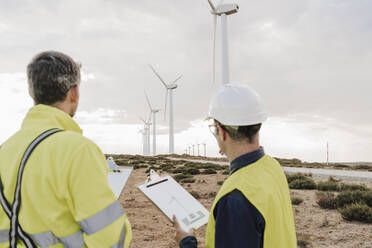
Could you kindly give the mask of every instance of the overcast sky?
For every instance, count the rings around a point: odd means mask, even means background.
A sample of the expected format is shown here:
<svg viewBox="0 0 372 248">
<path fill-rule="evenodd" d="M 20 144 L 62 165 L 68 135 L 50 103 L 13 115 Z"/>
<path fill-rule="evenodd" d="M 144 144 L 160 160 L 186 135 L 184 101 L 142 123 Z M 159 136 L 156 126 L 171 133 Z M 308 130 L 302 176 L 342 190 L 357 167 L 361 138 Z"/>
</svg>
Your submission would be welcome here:
<svg viewBox="0 0 372 248">
<path fill-rule="evenodd" d="M 176 152 L 181 154 L 190 143 L 207 142 L 207 155 L 214 156 L 219 153 L 213 137 L 202 120 L 207 114 L 209 101 L 220 85 L 219 36 L 217 42 L 217 83 L 212 83 L 212 68 L 213 22 L 207 0 L 139 0 L 135 1 L 111 0 L 66 0 L 60 1 L 38 0 L 1 0 L 0 5 L 0 144 L 16 131 L 32 103 L 27 94 L 25 68 L 35 53 L 46 50 L 57 50 L 68 54 L 83 65 L 83 81 L 81 89 L 81 102 L 75 119 L 82 127 L 86 136 L 92 139 L 107 153 L 142 153 L 139 115 L 144 117 L 149 115 L 143 91 L 147 91 L 154 107 L 164 109 L 165 89 L 146 65 L 150 62 L 166 81 L 171 81 L 183 74 L 174 95 L 176 139 Z M 236 0 L 240 7 L 239 13 L 228 18 L 231 79 L 232 83 L 248 84 L 262 94 L 270 118 L 262 128 L 261 143 L 270 155 L 290 158 L 295 157 L 308 161 L 325 161 L 326 141 L 330 143 L 330 157 L 332 161 L 372 161 L 372 65 L 372 0 L 280 0 L 249 1 Z M 167 153 L 167 124 L 161 111 L 158 117 L 158 153 Z"/>
</svg>

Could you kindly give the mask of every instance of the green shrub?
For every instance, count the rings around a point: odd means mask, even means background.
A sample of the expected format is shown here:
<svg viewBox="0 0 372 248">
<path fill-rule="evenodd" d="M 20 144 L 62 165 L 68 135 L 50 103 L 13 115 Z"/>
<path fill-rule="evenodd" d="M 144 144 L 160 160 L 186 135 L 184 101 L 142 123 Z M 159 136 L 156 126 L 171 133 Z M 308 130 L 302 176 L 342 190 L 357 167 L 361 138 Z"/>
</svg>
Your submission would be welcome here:
<svg viewBox="0 0 372 248">
<path fill-rule="evenodd" d="M 230 171 L 228 170 L 224 170 L 222 173 L 222 175 L 229 175 L 230 173 Z"/>
<path fill-rule="evenodd" d="M 202 170 L 202 174 L 216 174 L 217 173 L 216 170 L 209 168 L 207 170 L 206 168 L 203 172 Z"/>
<path fill-rule="evenodd" d="M 200 166 L 199 167 L 203 169 L 211 169 L 218 170 L 222 170 L 226 168 L 226 166 L 222 166 L 217 164 L 211 163 L 203 163 L 205 164 L 200 164 Z"/>
<path fill-rule="evenodd" d="M 178 174 L 179 175 L 175 175 L 174 178 L 175 180 L 179 182 L 180 181 L 184 179 L 188 179 L 192 177 L 190 175 Z"/>
<path fill-rule="evenodd" d="M 323 182 L 319 182 L 317 185 L 317 189 L 323 191 L 337 191 L 339 190 L 339 186 L 336 182 L 332 181 L 325 181 Z"/>
<path fill-rule="evenodd" d="M 180 182 L 185 183 L 194 183 L 195 181 L 195 179 L 191 178 L 188 178 L 184 179 Z"/>
<path fill-rule="evenodd" d="M 355 191 L 346 191 L 339 194 L 336 199 L 338 208 L 341 208 L 347 205 L 359 203 L 363 203 L 369 206 L 370 207 L 372 207 L 372 191 L 362 191 L 359 190 Z"/>
<path fill-rule="evenodd" d="M 199 168 L 201 164 L 193 162 L 185 162 L 184 165 L 184 167 L 192 167 Z"/>
<path fill-rule="evenodd" d="M 196 199 L 200 199 L 201 198 L 198 192 L 194 191 L 191 191 L 190 194 Z"/>
<path fill-rule="evenodd" d="M 305 189 L 309 190 L 314 189 L 316 188 L 316 184 L 313 179 L 305 177 L 301 179 L 298 179 L 294 180 L 289 183 L 289 188 L 294 189 Z"/>
<path fill-rule="evenodd" d="M 187 173 L 188 174 L 195 175 L 200 174 L 200 173 L 199 169 L 195 168 L 189 168 L 187 169 L 185 175 Z"/>
<path fill-rule="evenodd" d="M 363 191 L 367 191 L 369 190 L 366 186 L 357 184 L 346 184 L 342 183 L 340 187 L 340 191 L 357 191 L 355 190 Z"/>
<path fill-rule="evenodd" d="M 172 172 L 172 173 L 177 174 L 185 172 L 184 171 L 184 169 L 182 168 L 175 168 L 177 169 L 173 169 Z"/>
<path fill-rule="evenodd" d="M 290 183 L 295 180 L 300 179 L 306 179 L 307 177 L 301 174 L 286 174 L 287 179 L 288 183 Z"/>
<path fill-rule="evenodd" d="M 309 234 L 307 234 L 297 233 L 297 242 L 298 248 L 306 248 L 311 247 L 310 244 L 311 246 L 309 239 L 310 241 L 310 237 Z"/>
<path fill-rule="evenodd" d="M 149 166 L 141 164 L 139 165 L 137 164 L 133 166 L 133 169 L 147 168 Z M 134 165 L 132 163 L 129 165 Z"/>
<path fill-rule="evenodd" d="M 303 165 L 307 168 L 320 168 L 324 167 L 323 164 L 317 162 L 314 162 L 310 163 L 306 163 Z"/>
<path fill-rule="evenodd" d="M 298 197 L 291 197 L 291 201 L 293 205 L 298 205 L 303 202 L 303 199 Z"/>
<path fill-rule="evenodd" d="M 337 164 L 332 164 L 332 167 L 337 168 L 350 168 L 350 166 L 349 165 L 336 163 Z"/>
<path fill-rule="evenodd" d="M 367 191 L 363 192 L 363 200 L 367 206 L 368 205 L 370 207 L 372 207 L 372 190 Z"/>
<path fill-rule="evenodd" d="M 316 201 L 319 206 L 324 209 L 336 209 L 337 205 L 336 202 L 336 198 L 334 194 L 329 192 L 324 193 L 322 192 L 317 192 L 317 201 Z"/>
<path fill-rule="evenodd" d="M 361 203 L 358 203 L 354 204 L 348 205 L 340 209 L 339 210 L 339 211 L 344 219 L 349 220 L 353 220 L 368 223 L 372 223 L 372 208 L 367 206 L 367 205 Z"/>
<path fill-rule="evenodd" d="M 354 169 L 361 170 L 368 170 L 368 171 L 372 170 L 372 166 L 368 165 L 361 164 L 363 165 L 357 165 L 353 167 Z"/>
<path fill-rule="evenodd" d="M 218 180 L 217 185 L 222 185 L 224 181 L 219 181 Z"/>
</svg>

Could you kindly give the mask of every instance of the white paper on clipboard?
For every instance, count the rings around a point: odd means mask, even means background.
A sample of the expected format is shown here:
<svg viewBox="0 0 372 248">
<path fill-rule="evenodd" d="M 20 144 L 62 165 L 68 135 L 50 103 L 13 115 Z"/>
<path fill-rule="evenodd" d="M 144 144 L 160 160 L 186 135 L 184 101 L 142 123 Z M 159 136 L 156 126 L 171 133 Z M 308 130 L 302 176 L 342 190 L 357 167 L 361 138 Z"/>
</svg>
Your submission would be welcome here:
<svg viewBox="0 0 372 248">
<path fill-rule="evenodd" d="M 173 214 L 175 215 L 182 229 L 188 231 L 192 228 L 196 229 L 207 223 L 209 218 L 209 211 L 202 205 L 190 194 L 170 176 L 166 176 L 164 177 L 158 177 L 158 182 L 152 183 L 150 181 L 137 187 L 172 221 Z"/>
<path fill-rule="evenodd" d="M 107 158 L 107 162 L 109 169 L 108 178 L 109 184 L 116 197 L 119 198 L 120 195 L 133 169 L 133 168 L 130 167 L 122 168 L 116 165 L 112 157 Z"/>
</svg>

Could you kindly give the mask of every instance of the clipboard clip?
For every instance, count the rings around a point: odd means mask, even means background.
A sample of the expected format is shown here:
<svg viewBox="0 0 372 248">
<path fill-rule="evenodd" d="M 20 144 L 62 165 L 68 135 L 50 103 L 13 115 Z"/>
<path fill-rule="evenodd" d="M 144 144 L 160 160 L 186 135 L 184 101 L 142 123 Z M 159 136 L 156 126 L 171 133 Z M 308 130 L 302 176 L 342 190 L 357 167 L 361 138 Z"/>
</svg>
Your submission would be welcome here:
<svg viewBox="0 0 372 248">
<path fill-rule="evenodd" d="M 158 184 L 163 182 L 168 181 L 168 178 L 165 178 L 160 176 L 152 169 L 151 168 L 149 176 L 147 178 L 146 182 L 146 186 L 147 188 Z"/>
</svg>

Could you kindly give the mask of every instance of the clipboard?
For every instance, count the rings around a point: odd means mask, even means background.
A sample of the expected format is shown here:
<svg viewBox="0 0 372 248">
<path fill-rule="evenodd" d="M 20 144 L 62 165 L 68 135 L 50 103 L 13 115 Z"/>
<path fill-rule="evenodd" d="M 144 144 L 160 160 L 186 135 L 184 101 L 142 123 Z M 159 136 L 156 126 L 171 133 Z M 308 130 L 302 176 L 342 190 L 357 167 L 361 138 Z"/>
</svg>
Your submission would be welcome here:
<svg viewBox="0 0 372 248">
<path fill-rule="evenodd" d="M 209 213 L 207 209 L 170 176 L 159 176 L 155 171 L 151 170 L 147 181 L 143 184 L 138 186 L 139 190 L 145 194 L 173 223 L 172 217 L 175 215 L 180 224 L 180 225 L 183 230 L 188 231 L 192 228 L 197 229 L 207 223 L 209 219 Z"/>
<path fill-rule="evenodd" d="M 132 167 L 120 168 L 122 167 L 117 166 L 112 157 L 107 158 L 107 163 L 109 170 L 108 177 L 108 181 L 111 188 L 116 197 L 119 198 L 120 195 L 133 169 Z"/>
</svg>

